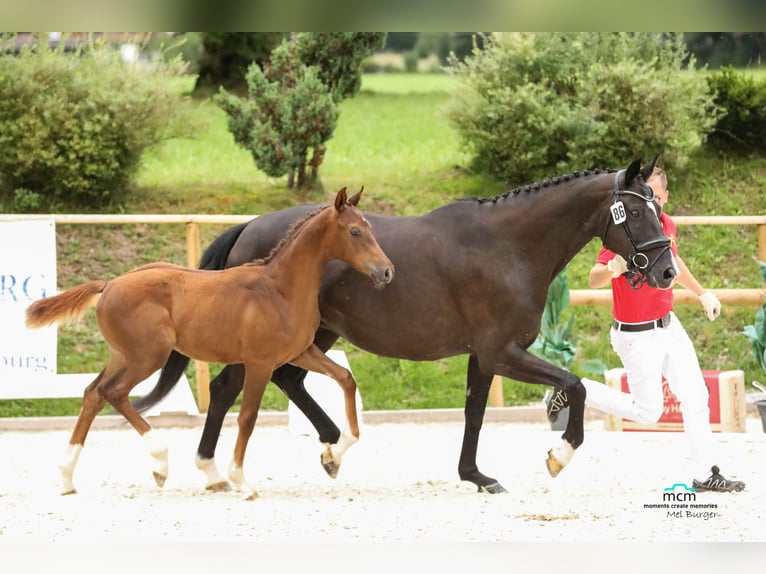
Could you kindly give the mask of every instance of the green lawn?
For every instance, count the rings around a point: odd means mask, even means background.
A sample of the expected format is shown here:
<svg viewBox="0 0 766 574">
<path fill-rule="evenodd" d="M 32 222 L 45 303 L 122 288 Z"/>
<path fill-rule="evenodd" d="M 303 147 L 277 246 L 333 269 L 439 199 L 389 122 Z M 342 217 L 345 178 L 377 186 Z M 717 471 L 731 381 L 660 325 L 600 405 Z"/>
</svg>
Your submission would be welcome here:
<svg viewBox="0 0 766 574">
<path fill-rule="evenodd" d="M 365 76 L 360 94 L 342 104 L 339 121 L 320 172 L 323 191 L 297 192 L 286 189 L 284 179 L 270 179 L 256 169 L 248 153 L 237 146 L 227 130 L 224 113 L 208 100 L 193 102 L 201 125 L 196 138 L 170 141 L 148 151 L 127 202 L 114 208 L 127 213 L 222 213 L 257 214 L 308 201 L 327 201 L 343 185 L 353 189 L 366 186 L 365 209 L 405 215 L 422 213 L 463 196 L 493 196 L 506 187 L 467 170 L 470 159 L 443 115 L 452 78 L 439 74 L 379 74 Z M 186 263 L 183 225 L 133 226 L 58 226 L 59 287 L 66 288 L 85 280 L 112 276 L 143 263 L 160 259 Z M 466 357 L 420 363 L 379 358 L 342 343 L 359 383 L 366 409 L 463 407 Z M 671 214 L 730 215 L 766 213 L 766 158 L 728 159 L 702 153 L 685 172 L 670 174 Z M 701 283 L 709 287 L 759 287 L 760 279 L 755 261 L 757 240 L 755 228 L 710 227 L 698 228 L 679 228 L 682 253 Z M 712 324 L 702 317 L 701 308 L 682 306 L 677 311 L 698 348 L 703 369 L 744 369 L 747 381 L 764 378 L 751 355 L 748 341 L 741 333 L 743 326 L 753 322 L 754 307 L 724 306 L 722 318 Z M 81 324 L 59 329 L 59 372 L 97 372 L 102 368 L 107 354 L 91 312 Z M 608 342 L 609 309 L 605 307 L 570 307 L 566 313 L 574 313 L 578 352 L 572 368 L 577 373 L 582 359 L 600 359 L 612 368 L 620 365 Z M 0 416 L 76 414 L 80 400 L 56 401 L 0 401 Z M 586 277 L 598 247 L 594 240 L 570 263 L 568 275 L 570 288 L 586 288 Z M 505 405 L 537 401 L 545 389 L 507 380 L 504 385 Z M 272 384 L 264 399 L 264 409 L 285 409 L 286 400 Z M 226 227 L 205 225 L 202 232 L 204 246 Z"/>
</svg>

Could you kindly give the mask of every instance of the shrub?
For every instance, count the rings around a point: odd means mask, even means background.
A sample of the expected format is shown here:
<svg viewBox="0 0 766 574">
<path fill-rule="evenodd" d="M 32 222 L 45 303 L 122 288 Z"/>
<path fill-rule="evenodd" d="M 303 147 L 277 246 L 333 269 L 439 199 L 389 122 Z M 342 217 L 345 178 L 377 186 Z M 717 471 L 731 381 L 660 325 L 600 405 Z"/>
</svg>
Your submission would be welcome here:
<svg viewBox="0 0 766 574">
<path fill-rule="evenodd" d="M 704 75 L 694 72 L 694 58 L 688 55 L 681 35 L 640 33 L 507 33 L 484 37 L 484 48 L 478 48 L 462 63 L 452 59 L 449 70 L 457 77 L 448 115 L 464 143 L 474 153 L 476 167 L 510 183 L 520 183 L 562 172 L 591 167 L 619 167 L 634 157 L 661 154 L 665 166 L 683 166 L 694 151 L 701 146 L 720 113 L 714 104 Z"/>
<path fill-rule="evenodd" d="M 751 343 L 753 355 L 757 363 L 766 374 L 766 302 L 756 311 L 753 324 L 744 326 L 743 332 L 747 337 Z M 760 271 L 762 279 L 766 284 L 766 262 L 759 262 Z"/>
<path fill-rule="evenodd" d="M 7 200 L 12 199 L 14 190 L 22 189 L 39 195 L 45 205 L 100 205 L 119 198 L 137 167 L 142 152 L 146 147 L 179 134 L 190 125 L 172 83 L 165 80 L 183 72 L 180 60 L 169 64 L 131 65 L 123 63 L 118 52 L 101 45 L 92 44 L 72 54 L 40 47 L 23 48 L 19 54 L 0 56 L 0 158 L 0 194 Z"/>
<path fill-rule="evenodd" d="M 717 104 L 725 110 L 725 115 L 719 119 L 709 140 L 710 145 L 717 148 L 740 153 L 763 152 L 766 148 L 766 80 L 757 81 L 752 75 L 735 71 L 731 68 L 724 68 L 708 76 L 708 82 Z"/>
</svg>

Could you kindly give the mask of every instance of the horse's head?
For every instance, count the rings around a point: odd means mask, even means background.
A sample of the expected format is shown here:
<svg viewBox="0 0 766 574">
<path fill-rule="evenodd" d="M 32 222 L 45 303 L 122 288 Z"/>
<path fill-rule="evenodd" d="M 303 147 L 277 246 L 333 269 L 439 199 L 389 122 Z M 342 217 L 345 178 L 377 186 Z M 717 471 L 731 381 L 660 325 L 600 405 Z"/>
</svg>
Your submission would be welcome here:
<svg viewBox="0 0 766 574">
<path fill-rule="evenodd" d="M 345 186 L 337 193 L 334 205 L 337 227 L 334 241 L 333 256 L 346 262 L 360 272 L 371 277 L 376 287 L 381 287 L 391 282 L 394 274 L 394 265 L 385 254 L 377 242 L 369 223 L 357 206 L 362 195 L 364 187 L 352 197 L 347 197 Z"/>
<path fill-rule="evenodd" d="M 654 192 L 646 183 L 655 167 L 657 156 L 653 161 L 642 168 L 640 159 L 633 161 L 627 169 L 618 171 L 614 176 L 613 199 L 610 209 L 610 214 L 602 239 L 605 246 L 612 251 L 621 255 L 628 263 L 627 279 L 634 287 L 638 287 L 646 281 L 650 286 L 662 289 L 671 288 L 678 270 L 670 249 L 670 239 L 664 235 L 659 217 L 660 209 L 654 198 Z"/>
</svg>

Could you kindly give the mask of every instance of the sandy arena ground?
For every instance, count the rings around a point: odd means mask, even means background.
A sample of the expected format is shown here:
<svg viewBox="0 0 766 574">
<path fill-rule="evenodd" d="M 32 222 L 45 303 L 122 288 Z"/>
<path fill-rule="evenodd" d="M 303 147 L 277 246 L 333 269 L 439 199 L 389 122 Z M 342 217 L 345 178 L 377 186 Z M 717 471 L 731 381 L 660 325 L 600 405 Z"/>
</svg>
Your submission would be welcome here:
<svg viewBox="0 0 766 574">
<path fill-rule="evenodd" d="M 548 475 L 544 462 L 547 450 L 559 442 L 560 433 L 543 424 L 485 423 L 479 450 L 479 468 L 498 479 L 510 493 L 502 495 L 477 494 L 472 484 L 459 482 L 456 467 L 462 436 L 462 423 L 404 423 L 364 424 L 362 439 L 347 452 L 337 480 L 330 479 L 319 466 L 320 445 L 315 438 L 292 433 L 287 425 L 257 425 L 246 456 L 245 473 L 262 498 L 247 502 L 239 492 L 211 493 L 204 490 L 204 477 L 193 463 L 201 428 L 160 428 L 169 443 L 170 474 L 164 488 L 157 487 L 151 476 L 151 460 L 141 439 L 132 429 L 92 429 L 74 476 L 78 495 L 59 496 L 57 464 L 68 442 L 70 431 L 0 432 L 0 542 L 227 542 L 231 541 L 333 543 L 360 541 L 427 542 L 626 541 L 766 541 L 766 438 L 757 419 L 748 419 L 748 433 L 717 435 L 731 461 L 721 471 L 747 482 L 747 489 L 739 494 L 697 493 L 695 504 L 707 506 L 670 509 L 644 507 L 663 503 L 663 488 L 693 479 L 684 470 L 685 437 L 679 433 L 619 433 L 604 431 L 601 421 L 586 424 L 586 441 L 556 480 Z M 237 429 L 225 425 L 218 449 L 218 469 L 226 471 Z"/>
</svg>

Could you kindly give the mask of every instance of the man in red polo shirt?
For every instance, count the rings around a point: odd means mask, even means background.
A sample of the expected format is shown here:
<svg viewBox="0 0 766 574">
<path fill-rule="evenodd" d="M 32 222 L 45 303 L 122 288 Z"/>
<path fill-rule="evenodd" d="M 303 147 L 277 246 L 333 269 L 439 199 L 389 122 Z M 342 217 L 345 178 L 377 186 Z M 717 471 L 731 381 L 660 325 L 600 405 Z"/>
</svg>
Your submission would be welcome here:
<svg viewBox="0 0 766 574">
<path fill-rule="evenodd" d="M 720 461 L 709 420 L 708 392 L 692 342 L 673 311 L 673 289 L 660 290 L 644 284 L 635 289 L 626 280 L 627 263 L 622 257 L 602 247 L 590 272 L 588 281 L 591 288 L 605 287 L 611 281 L 613 300 L 613 323 L 610 333 L 612 347 L 619 356 L 626 372 L 630 393 L 625 393 L 585 378 L 581 379 L 586 388 L 586 405 L 622 418 L 643 423 L 655 423 L 661 418 L 664 406 L 662 378 L 666 378 L 670 389 L 679 401 L 684 423 L 684 430 L 692 445 L 693 472 L 703 477 L 710 469 L 713 473 L 705 480 L 693 479 L 694 489 L 727 492 L 744 490 L 744 482 L 726 479 L 720 473 L 718 465 Z M 671 249 L 678 267 L 677 282 L 697 295 L 709 320 L 713 320 L 720 314 L 720 303 L 713 293 L 703 288 L 677 253 L 675 222 L 664 212 L 660 214 L 664 234 L 671 239 Z M 656 168 L 646 183 L 654 190 L 656 203 L 662 208 L 668 200 L 667 177 L 663 170 Z M 559 411 L 568 405 L 566 394 L 557 390 L 546 401 L 548 418 L 553 422 L 558 418 Z"/>
</svg>

